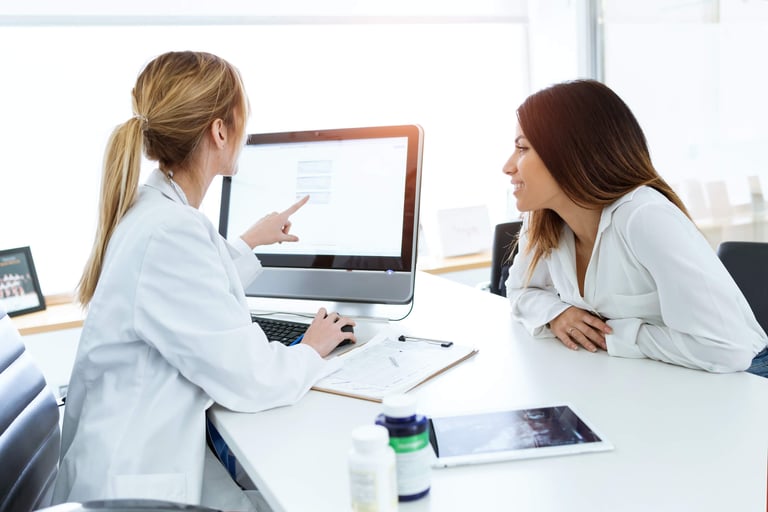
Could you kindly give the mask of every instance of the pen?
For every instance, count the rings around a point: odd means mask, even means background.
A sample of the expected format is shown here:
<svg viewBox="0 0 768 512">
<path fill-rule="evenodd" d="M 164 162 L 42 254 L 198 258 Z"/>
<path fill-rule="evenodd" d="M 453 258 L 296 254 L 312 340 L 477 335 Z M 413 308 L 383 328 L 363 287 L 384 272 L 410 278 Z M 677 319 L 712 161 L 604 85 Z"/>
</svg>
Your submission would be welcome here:
<svg viewBox="0 0 768 512">
<path fill-rule="evenodd" d="M 403 342 L 408 341 L 421 341 L 431 343 L 438 344 L 442 347 L 451 347 L 453 344 L 453 342 L 426 338 L 408 337 L 404 335 L 399 335 L 398 340 Z"/>
<path fill-rule="evenodd" d="M 392 363 L 395 367 L 399 367 L 399 365 L 394 357 L 390 356 L 389 357 L 389 358 Z"/>
<path fill-rule="evenodd" d="M 289 346 L 293 346 L 301 342 L 303 338 L 304 334 L 301 334 L 293 341 L 289 344 Z"/>
</svg>

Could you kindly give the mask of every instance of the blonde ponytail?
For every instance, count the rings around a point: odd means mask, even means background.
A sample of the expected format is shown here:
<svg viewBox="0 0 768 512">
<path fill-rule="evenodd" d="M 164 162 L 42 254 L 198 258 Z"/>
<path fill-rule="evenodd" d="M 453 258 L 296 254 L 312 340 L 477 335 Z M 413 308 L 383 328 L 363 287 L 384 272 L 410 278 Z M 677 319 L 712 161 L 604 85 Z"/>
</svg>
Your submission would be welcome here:
<svg viewBox="0 0 768 512">
<path fill-rule="evenodd" d="M 92 299 L 101 273 L 107 247 L 114 230 L 136 199 L 142 151 L 149 160 L 157 161 L 162 171 L 179 170 L 191 161 L 202 138 L 215 119 L 222 119 L 225 123 L 243 133 L 248 112 L 247 99 L 239 72 L 225 60 L 206 52 L 168 52 L 153 59 L 140 74 L 132 92 L 132 106 L 136 116 L 115 129 L 108 143 L 103 168 L 99 221 L 94 245 L 79 284 L 78 298 L 84 308 Z"/>
<path fill-rule="evenodd" d="M 99 219 L 94 245 L 78 287 L 78 299 L 83 307 L 87 306 L 93 296 L 101 271 L 105 253 L 110 239 L 115 228 L 135 200 L 140 172 L 143 131 L 146 125 L 146 118 L 136 116 L 114 130 L 108 142 L 103 165 Z"/>
</svg>

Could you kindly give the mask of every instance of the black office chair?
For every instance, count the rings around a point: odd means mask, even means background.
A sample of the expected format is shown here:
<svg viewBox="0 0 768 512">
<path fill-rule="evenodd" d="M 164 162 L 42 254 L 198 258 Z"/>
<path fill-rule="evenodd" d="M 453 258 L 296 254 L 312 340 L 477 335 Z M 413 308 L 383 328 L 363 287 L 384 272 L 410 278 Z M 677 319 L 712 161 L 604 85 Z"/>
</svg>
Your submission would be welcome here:
<svg viewBox="0 0 768 512">
<path fill-rule="evenodd" d="M 718 256 L 744 295 L 752 310 L 758 322 L 764 331 L 768 332 L 768 242 L 725 241 L 719 244 L 717 251 Z"/>
<path fill-rule="evenodd" d="M 155 500 L 120 500 L 94 501 L 50 506 L 55 478 L 57 474 L 60 445 L 59 414 L 58 406 L 53 394 L 49 389 L 42 373 L 31 359 L 19 334 L 4 310 L 0 309 L 0 512 L 27 512 L 44 510 L 48 512 L 102 512 L 164 512 L 181 510 L 192 512 L 218 512 L 210 508 Z"/>
<path fill-rule="evenodd" d="M 506 289 L 505 284 L 509 274 L 509 269 L 511 263 L 518 251 L 517 244 L 518 235 L 522 225 L 522 221 L 513 221 L 495 225 L 492 249 L 491 271 L 489 291 L 497 295 L 506 296 Z"/>
<path fill-rule="evenodd" d="M 60 441 L 58 405 L 53 395 L 48 389 L 43 376 L 29 357 L 17 331 L 4 311 L 0 310 L 0 459 L 2 468 L 0 480 L 0 511 L 17 512 L 31 511 L 49 504 L 57 471 Z"/>
</svg>

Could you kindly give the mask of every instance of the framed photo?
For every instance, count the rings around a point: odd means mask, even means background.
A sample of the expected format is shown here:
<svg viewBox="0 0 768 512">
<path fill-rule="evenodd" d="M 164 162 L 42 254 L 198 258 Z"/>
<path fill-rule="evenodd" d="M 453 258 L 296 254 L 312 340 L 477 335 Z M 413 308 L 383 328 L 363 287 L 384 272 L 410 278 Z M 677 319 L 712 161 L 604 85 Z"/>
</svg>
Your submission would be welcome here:
<svg viewBox="0 0 768 512">
<path fill-rule="evenodd" d="M 0 250 L 0 305 L 10 316 L 14 316 L 37 311 L 44 310 L 46 306 L 40 287 L 29 246 L 11 249 Z"/>
</svg>

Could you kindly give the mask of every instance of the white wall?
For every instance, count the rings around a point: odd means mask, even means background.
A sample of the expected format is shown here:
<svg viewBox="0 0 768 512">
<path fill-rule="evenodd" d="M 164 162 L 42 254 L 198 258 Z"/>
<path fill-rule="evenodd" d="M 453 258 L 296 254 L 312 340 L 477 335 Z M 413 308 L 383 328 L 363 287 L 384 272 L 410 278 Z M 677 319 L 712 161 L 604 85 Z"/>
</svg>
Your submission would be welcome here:
<svg viewBox="0 0 768 512">
<path fill-rule="evenodd" d="M 207 0 L 134 0 L 130 2 L 104 2 L 100 0 L 72 0 L 65 2 L 58 0 L 33 0 L 22 2 L 3 2 L 0 6 L 0 16 L 70 17 L 93 16 L 113 17 L 118 16 L 170 16 L 175 18 L 197 16 L 211 18 L 226 16 L 253 16 L 276 17 L 291 16 L 305 17 L 328 16 L 489 16 L 496 17 L 525 15 L 527 2 L 523 0 L 474 0 L 470 2 L 463 0 L 370 0 L 363 2 L 356 0 L 324 0 L 320 2 L 313 0 L 218 0 L 214 2 Z"/>
</svg>

